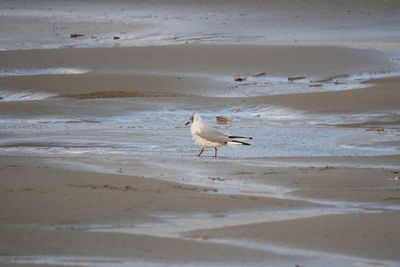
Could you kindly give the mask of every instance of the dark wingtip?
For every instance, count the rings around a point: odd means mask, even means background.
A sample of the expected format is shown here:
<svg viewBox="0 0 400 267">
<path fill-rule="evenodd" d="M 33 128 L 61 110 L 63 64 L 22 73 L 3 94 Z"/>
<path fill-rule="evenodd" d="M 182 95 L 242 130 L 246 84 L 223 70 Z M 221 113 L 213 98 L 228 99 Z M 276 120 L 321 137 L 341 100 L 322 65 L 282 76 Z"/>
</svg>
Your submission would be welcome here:
<svg viewBox="0 0 400 267">
<path fill-rule="evenodd" d="M 240 143 L 238 144 L 247 145 L 251 145 L 248 143 L 240 141 L 233 140 L 229 142 L 231 142 Z M 226 143 L 227 143 L 227 142 L 226 141 Z"/>
</svg>

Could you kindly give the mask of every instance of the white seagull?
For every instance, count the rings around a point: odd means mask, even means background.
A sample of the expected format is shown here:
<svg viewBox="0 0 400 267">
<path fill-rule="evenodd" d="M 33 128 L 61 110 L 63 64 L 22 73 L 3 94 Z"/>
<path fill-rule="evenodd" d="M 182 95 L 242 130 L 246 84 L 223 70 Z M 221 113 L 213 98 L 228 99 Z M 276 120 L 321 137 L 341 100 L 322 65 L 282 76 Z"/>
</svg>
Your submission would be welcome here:
<svg viewBox="0 0 400 267">
<path fill-rule="evenodd" d="M 193 114 L 190 118 L 190 121 L 185 124 L 187 125 L 191 123 L 191 134 L 194 141 L 202 148 L 198 156 L 201 156 L 205 148 L 215 148 L 215 157 L 217 157 L 217 148 L 226 145 L 230 146 L 241 145 L 251 145 L 243 141 L 247 141 L 252 139 L 252 137 L 230 136 L 224 134 L 218 131 L 207 125 L 203 124 L 201 117 L 197 114 Z"/>
</svg>

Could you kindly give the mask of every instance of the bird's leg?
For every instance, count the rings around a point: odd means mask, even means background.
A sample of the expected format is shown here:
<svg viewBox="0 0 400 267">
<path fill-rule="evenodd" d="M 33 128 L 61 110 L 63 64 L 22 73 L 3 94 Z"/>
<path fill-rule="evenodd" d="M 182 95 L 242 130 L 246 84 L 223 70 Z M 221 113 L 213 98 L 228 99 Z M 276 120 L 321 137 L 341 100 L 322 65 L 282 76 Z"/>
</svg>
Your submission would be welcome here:
<svg viewBox="0 0 400 267">
<path fill-rule="evenodd" d="M 215 157 L 217 157 L 217 148 L 215 148 Z"/>
<path fill-rule="evenodd" d="M 204 150 L 204 148 L 201 148 L 201 150 L 199 154 L 198 155 L 199 158 L 202 154 Z"/>
</svg>

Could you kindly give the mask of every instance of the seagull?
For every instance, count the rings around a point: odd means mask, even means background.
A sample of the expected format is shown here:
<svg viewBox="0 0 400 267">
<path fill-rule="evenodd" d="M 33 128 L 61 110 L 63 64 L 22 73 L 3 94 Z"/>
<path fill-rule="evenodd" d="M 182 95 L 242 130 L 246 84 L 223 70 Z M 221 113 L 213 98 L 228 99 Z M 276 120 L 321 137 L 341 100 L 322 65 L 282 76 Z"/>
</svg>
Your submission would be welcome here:
<svg viewBox="0 0 400 267">
<path fill-rule="evenodd" d="M 222 133 L 209 126 L 203 124 L 201 117 L 197 114 L 193 114 L 190 118 L 190 121 L 186 123 L 186 126 L 191 123 L 191 128 L 190 128 L 193 139 L 201 148 L 199 155 L 198 153 L 199 158 L 202 154 L 205 148 L 214 148 L 215 152 L 214 156 L 217 157 L 217 148 L 226 145 L 230 146 L 241 145 L 251 145 L 248 143 L 244 142 L 252 139 L 252 137 L 230 136 Z"/>
</svg>

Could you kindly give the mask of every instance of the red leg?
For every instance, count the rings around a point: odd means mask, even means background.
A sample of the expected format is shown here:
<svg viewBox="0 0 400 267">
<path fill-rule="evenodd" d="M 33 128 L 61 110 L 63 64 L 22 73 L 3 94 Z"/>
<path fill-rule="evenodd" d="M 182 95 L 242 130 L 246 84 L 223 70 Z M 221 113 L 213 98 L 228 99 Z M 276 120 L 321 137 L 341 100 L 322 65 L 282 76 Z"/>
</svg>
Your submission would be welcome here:
<svg viewBox="0 0 400 267">
<path fill-rule="evenodd" d="M 201 150 L 199 154 L 198 153 L 199 158 L 202 154 L 204 150 L 204 148 L 201 148 Z"/>
<path fill-rule="evenodd" d="M 215 157 L 217 157 L 217 148 L 215 148 Z"/>
</svg>

